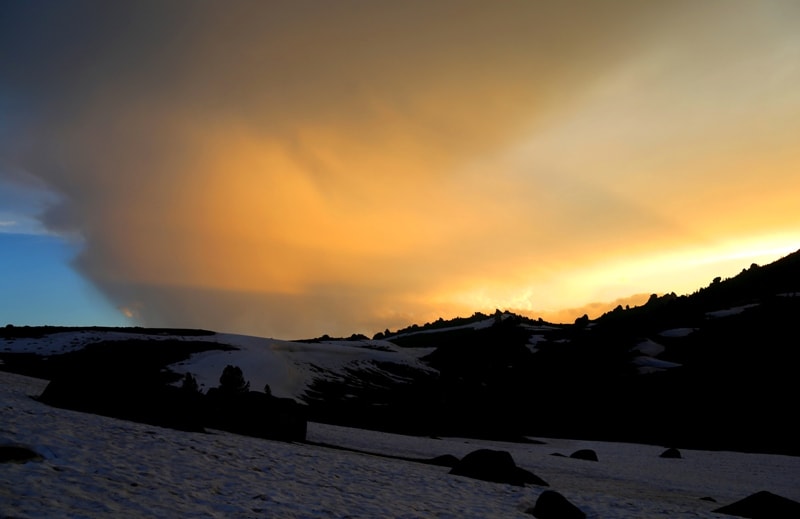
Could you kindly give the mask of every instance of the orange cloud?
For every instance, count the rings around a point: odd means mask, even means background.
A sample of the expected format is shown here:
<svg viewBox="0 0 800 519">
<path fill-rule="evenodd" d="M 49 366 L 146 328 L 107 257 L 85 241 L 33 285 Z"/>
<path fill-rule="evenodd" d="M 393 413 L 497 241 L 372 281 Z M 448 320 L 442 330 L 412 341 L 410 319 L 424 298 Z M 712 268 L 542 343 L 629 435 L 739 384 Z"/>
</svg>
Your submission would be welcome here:
<svg viewBox="0 0 800 519">
<path fill-rule="evenodd" d="M 28 48 L 10 67 L 14 95 L 44 109 L 20 116 L 20 131 L 0 144 L 5 161 L 41 179 L 64 199 L 41 218 L 52 230 L 79 232 L 86 244 L 76 266 L 120 308 L 134 308 L 142 324 L 213 328 L 286 337 L 365 332 L 498 308 L 572 321 L 588 301 L 618 301 L 630 294 L 690 290 L 732 267 L 733 256 L 747 264 L 765 250 L 777 255 L 800 243 L 798 155 L 794 141 L 800 132 L 796 17 L 755 4 L 650 6 L 625 1 L 610 5 L 513 3 L 490 7 L 481 2 L 352 6 L 348 2 L 315 6 L 234 4 L 193 6 L 191 13 L 151 6 L 105 7 L 110 29 L 98 30 L 77 12 L 62 13 L 64 20 L 39 20 L 39 32 L 72 42 L 57 48 Z M 30 81 L 31 77 L 64 77 L 57 88 Z M 63 63 L 76 63 L 76 74 L 61 74 Z M 65 33 L 64 25 L 87 30 Z M 697 257 L 716 258 L 699 266 Z"/>
</svg>

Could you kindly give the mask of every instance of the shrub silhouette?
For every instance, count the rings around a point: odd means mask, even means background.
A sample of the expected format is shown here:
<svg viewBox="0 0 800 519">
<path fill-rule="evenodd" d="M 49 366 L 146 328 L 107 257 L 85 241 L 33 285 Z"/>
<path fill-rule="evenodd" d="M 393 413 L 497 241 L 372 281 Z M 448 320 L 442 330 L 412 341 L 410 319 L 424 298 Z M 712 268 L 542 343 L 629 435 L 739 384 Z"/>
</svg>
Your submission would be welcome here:
<svg viewBox="0 0 800 519">
<path fill-rule="evenodd" d="M 228 365 L 224 368 L 219 380 L 220 384 L 218 389 L 223 392 L 232 394 L 248 392 L 250 387 L 249 381 L 245 381 L 242 370 L 238 366 Z"/>
</svg>

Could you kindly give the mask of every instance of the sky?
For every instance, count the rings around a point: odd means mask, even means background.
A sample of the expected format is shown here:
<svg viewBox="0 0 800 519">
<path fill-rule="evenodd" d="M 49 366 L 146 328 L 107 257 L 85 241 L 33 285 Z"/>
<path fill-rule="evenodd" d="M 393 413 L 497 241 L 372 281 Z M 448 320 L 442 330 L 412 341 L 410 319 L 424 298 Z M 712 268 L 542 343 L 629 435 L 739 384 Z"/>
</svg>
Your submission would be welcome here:
<svg viewBox="0 0 800 519">
<path fill-rule="evenodd" d="M 501 309 L 566 323 L 587 312 L 592 318 L 619 304 L 642 304 L 651 293 L 691 293 L 717 276 L 730 277 L 753 263 L 765 264 L 800 248 L 800 4 L 792 0 L 643 2 L 634 0 L 541 2 L 417 1 L 136 1 L 7 1 L 0 3 L 0 316 L 6 323 L 193 327 L 282 338 L 376 332 L 433 320 Z"/>
</svg>

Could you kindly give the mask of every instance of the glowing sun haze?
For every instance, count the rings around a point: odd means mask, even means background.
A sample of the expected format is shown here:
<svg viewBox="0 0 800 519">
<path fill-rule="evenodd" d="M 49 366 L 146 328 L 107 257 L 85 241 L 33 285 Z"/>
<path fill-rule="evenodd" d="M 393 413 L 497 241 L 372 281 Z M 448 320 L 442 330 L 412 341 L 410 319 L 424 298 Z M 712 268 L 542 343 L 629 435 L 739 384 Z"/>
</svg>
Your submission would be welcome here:
<svg viewBox="0 0 800 519">
<path fill-rule="evenodd" d="M 570 321 L 587 311 L 593 317 L 620 303 L 641 304 L 651 292 L 692 292 L 715 277 L 733 275 L 752 262 L 765 263 L 800 248 L 800 4 L 794 1 L 732 1 L 694 2 L 584 1 L 222 2 L 5 2 L 0 11 L 0 194 L 0 233 L 50 233 L 82 245 L 73 267 L 136 325 L 198 327 L 287 338 L 374 331 L 499 308 L 557 321 Z M 11 204 L 19 189 L 42 193 Z"/>
</svg>

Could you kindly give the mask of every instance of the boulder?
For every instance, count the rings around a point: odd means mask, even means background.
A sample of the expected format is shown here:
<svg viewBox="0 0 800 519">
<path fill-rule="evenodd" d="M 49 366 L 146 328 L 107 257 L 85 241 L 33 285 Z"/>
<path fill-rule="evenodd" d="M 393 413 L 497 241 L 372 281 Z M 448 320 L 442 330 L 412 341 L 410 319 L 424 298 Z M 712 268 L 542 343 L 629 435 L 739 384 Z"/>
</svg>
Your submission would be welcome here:
<svg viewBox="0 0 800 519">
<path fill-rule="evenodd" d="M 585 460 L 592 461 L 598 461 L 597 455 L 595 451 L 591 449 L 582 449 L 577 451 L 570 455 L 570 458 Z"/>
<path fill-rule="evenodd" d="M 765 491 L 760 491 L 732 504 L 714 510 L 712 512 L 753 519 L 795 519 L 800 517 L 800 503 L 778 495 Z"/>
<path fill-rule="evenodd" d="M 551 490 L 545 490 L 539 497 L 534 507 L 525 511 L 538 519 L 586 519 L 586 514 L 559 493 Z"/>
<path fill-rule="evenodd" d="M 26 463 L 30 461 L 38 461 L 42 459 L 40 455 L 31 449 L 25 446 L 10 444 L 6 444 L 4 445 L 0 445 L 0 463 Z"/>
<path fill-rule="evenodd" d="M 683 457 L 682 456 L 679 450 L 675 448 L 669 448 L 662 452 L 659 457 L 664 458 L 676 459 L 680 459 Z"/>
<path fill-rule="evenodd" d="M 522 486 L 527 483 L 543 486 L 549 486 L 546 482 L 532 473 L 517 466 L 509 452 L 486 449 L 470 452 L 451 469 L 450 474 L 463 476 L 486 481 Z"/>
</svg>

